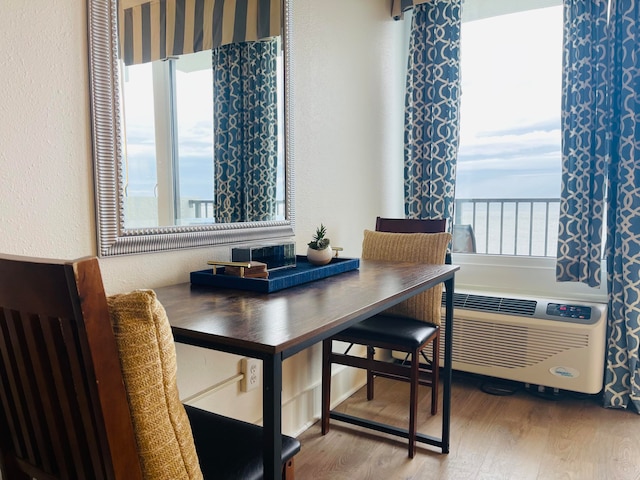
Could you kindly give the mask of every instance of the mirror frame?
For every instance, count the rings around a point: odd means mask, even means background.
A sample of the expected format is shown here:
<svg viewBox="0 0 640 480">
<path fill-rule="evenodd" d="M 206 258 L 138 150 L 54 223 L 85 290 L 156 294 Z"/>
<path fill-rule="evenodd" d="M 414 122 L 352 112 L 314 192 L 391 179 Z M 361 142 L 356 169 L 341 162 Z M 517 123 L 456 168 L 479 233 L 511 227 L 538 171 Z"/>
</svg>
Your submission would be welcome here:
<svg viewBox="0 0 640 480">
<path fill-rule="evenodd" d="M 88 22 L 90 96 L 98 253 L 99 257 L 241 243 L 265 240 L 270 242 L 293 237 L 295 224 L 294 205 L 293 131 L 291 34 L 292 30 L 292 0 L 283 0 L 284 89 L 285 197 L 285 220 L 185 226 L 174 226 L 134 229 L 125 229 L 124 194 L 121 181 L 124 177 L 123 156 L 123 127 L 120 106 L 119 70 L 117 50 L 117 0 L 87 0 Z"/>
</svg>

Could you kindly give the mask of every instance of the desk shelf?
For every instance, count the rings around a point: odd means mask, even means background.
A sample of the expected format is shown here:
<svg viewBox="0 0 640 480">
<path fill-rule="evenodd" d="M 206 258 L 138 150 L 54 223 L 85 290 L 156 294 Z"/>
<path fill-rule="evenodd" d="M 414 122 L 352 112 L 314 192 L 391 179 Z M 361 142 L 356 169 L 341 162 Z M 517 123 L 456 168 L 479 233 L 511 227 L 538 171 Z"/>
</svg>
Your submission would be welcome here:
<svg viewBox="0 0 640 480">
<path fill-rule="evenodd" d="M 329 264 L 321 266 L 312 265 L 308 261 L 306 256 L 296 256 L 296 267 L 270 271 L 268 279 L 252 278 L 243 278 L 224 274 L 224 267 L 218 267 L 218 273 L 214 274 L 212 269 L 191 272 L 190 277 L 192 284 L 206 285 L 216 287 L 246 290 L 264 293 L 270 293 L 360 268 L 359 267 L 359 258 L 333 258 Z"/>
</svg>

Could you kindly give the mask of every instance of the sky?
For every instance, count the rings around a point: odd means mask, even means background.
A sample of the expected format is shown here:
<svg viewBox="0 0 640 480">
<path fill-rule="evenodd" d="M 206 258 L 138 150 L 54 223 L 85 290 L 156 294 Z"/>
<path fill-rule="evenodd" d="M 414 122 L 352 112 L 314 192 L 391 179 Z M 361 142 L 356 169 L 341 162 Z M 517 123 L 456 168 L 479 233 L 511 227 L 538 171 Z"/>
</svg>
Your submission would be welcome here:
<svg viewBox="0 0 640 480">
<path fill-rule="evenodd" d="M 177 118 L 179 146 L 181 194 L 190 198 L 213 199 L 213 153 L 212 74 L 211 69 L 185 72 L 178 67 L 175 72 L 177 79 Z M 154 127 L 154 103 L 152 86 L 152 65 L 148 63 L 127 68 L 126 79 L 124 83 L 125 108 L 125 118 L 127 135 L 128 179 L 128 195 L 153 196 L 156 182 L 156 151 Z M 200 56 L 211 62 L 210 53 L 204 52 Z"/>
<path fill-rule="evenodd" d="M 560 128 L 562 37 L 562 7 L 558 6 L 478 20 L 463 23 L 461 37 L 461 75 L 462 83 L 460 139 L 456 192 L 457 198 L 533 198 L 560 197 Z"/>
<path fill-rule="evenodd" d="M 456 193 L 457 198 L 533 198 L 560 197 L 560 125 L 562 26 L 562 7 L 558 6 L 466 22 L 462 26 L 461 56 L 462 82 L 460 140 Z M 182 194 L 191 198 L 212 198 L 212 156 L 211 71 L 186 73 L 179 71 L 179 97 L 178 121 L 180 138 L 181 184 L 191 184 L 190 189 L 182 188 Z M 155 152 L 150 64 L 129 68 L 125 78 L 125 85 L 125 103 L 129 106 L 135 102 L 136 107 L 125 110 L 128 162 L 128 195 L 154 196 L 155 183 Z"/>
</svg>

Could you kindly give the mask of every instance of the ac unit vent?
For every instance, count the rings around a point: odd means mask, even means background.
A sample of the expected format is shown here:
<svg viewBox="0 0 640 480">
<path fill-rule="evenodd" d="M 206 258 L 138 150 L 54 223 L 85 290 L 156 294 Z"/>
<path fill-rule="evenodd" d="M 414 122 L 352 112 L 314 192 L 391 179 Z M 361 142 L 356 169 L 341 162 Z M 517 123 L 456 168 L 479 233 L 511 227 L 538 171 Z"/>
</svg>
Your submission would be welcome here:
<svg viewBox="0 0 640 480">
<path fill-rule="evenodd" d="M 453 294 L 454 299 L 451 360 L 453 369 L 544 386 L 592 394 L 598 393 L 602 387 L 604 368 L 607 304 L 520 295 L 511 297 L 507 294 L 457 291 Z M 443 303 L 441 327 L 444 331 L 442 342 L 446 344 L 447 322 L 445 305 L 446 291 L 443 296 Z M 440 348 L 440 363 L 444 366 L 444 348 Z M 402 359 L 398 352 L 392 352 L 393 357 Z M 430 348 L 424 352 L 428 358 L 431 354 Z"/>
<path fill-rule="evenodd" d="M 454 293 L 454 308 L 461 308 L 463 307 L 467 297 L 468 297 L 468 294 L 458 293 Z M 447 292 L 443 291 L 442 296 L 442 305 L 445 306 L 446 304 L 446 293 Z"/>
<path fill-rule="evenodd" d="M 471 310 L 509 314 L 523 316 L 533 316 L 536 311 L 537 301 L 533 300 L 490 296 L 459 293 L 454 293 L 454 308 L 461 308 Z M 446 292 L 443 292 L 442 303 L 444 306 Z"/>
<path fill-rule="evenodd" d="M 561 353 L 574 349 L 580 349 L 589 347 L 589 339 L 586 333 L 551 331 L 530 326 L 510 324 L 501 325 L 488 321 L 475 320 L 456 318 L 453 339 L 455 347 L 454 361 L 463 362 L 471 366 L 492 367 L 499 367 L 507 369 L 515 369 L 537 365 Z M 440 358 L 444 361 L 442 352 Z"/>
</svg>

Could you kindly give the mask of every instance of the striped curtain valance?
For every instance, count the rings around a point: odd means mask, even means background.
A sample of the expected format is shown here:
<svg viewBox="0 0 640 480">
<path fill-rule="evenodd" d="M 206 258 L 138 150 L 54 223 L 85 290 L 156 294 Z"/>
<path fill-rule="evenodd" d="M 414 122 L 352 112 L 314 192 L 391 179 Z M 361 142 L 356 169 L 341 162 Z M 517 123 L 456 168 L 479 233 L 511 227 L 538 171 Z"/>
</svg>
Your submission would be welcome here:
<svg viewBox="0 0 640 480">
<path fill-rule="evenodd" d="M 426 3 L 432 0 L 392 0 L 392 10 L 391 14 L 394 20 L 398 20 L 402 19 L 404 12 L 411 9 L 416 5 Z"/>
<path fill-rule="evenodd" d="M 121 0 L 119 11 L 119 32 L 121 57 L 126 65 L 138 64 L 162 59 L 174 56 L 212 49 L 227 44 L 259 40 L 280 35 L 281 31 L 281 0 Z"/>
</svg>

